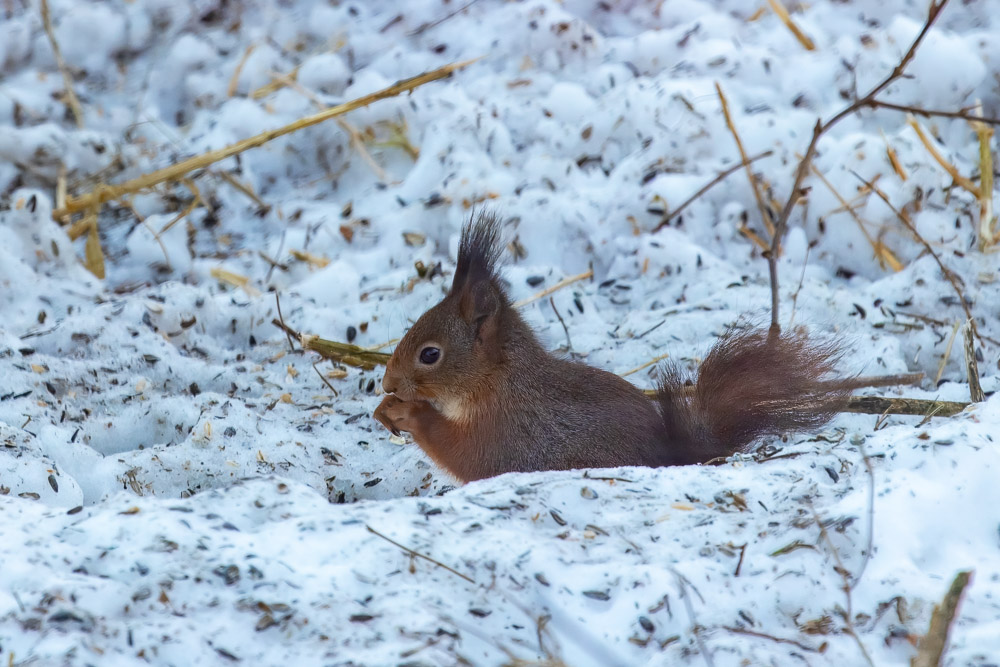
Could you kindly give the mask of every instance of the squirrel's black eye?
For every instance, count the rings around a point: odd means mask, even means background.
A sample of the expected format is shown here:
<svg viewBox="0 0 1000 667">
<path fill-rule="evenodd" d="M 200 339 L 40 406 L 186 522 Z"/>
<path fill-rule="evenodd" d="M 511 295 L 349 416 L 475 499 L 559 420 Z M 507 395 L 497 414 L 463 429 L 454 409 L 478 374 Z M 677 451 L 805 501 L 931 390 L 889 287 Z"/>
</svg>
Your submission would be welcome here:
<svg viewBox="0 0 1000 667">
<path fill-rule="evenodd" d="M 440 359 L 441 353 L 440 349 L 435 347 L 426 347 L 421 350 L 419 358 L 422 364 L 432 365 Z"/>
</svg>

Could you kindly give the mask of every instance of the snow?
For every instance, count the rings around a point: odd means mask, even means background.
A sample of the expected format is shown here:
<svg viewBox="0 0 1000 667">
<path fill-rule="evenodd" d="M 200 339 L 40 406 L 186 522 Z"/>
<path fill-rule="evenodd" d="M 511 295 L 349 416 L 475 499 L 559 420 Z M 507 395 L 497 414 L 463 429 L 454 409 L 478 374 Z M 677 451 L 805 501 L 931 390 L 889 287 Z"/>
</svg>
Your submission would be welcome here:
<svg viewBox="0 0 1000 667">
<path fill-rule="evenodd" d="M 878 197 L 859 198 L 860 176 L 874 180 L 956 274 L 983 341 L 976 345 L 986 401 L 953 418 L 840 416 L 820 431 L 765 442 L 766 457 L 737 456 L 721 466 L 533 473 L 458 485 L 405 440 L 393 438 L 369 417 L 380 399 L 380 370 L 337 369 L 295 349 L 271 322 L 279 314 L 294 329 L 371 346 L 396 338 L 447 290 L 461 226 L 474 208 L 492 207 L 523 254 L 503 269 L 515 301 L 592 267 L 595 279 L 575 283 L 522 310 L 549 346 L 621 373 L 662 354 L 693 370 L 715 337 L 740 318 L 767 320 L 767 265 L 739 225 L 764 235 L 753 193 L 742 169 L 710 190 L 654 235 L 661 218 L 740 158 L 714 90 L 720 84 L 748 154 L 775 151 L 753 166 L 776 201 L 783 202 L 817 118 L 828 118 L 891 71 L 923 23 L 926 3 L 817 1 L 792 14 L 817 47 L 807 52 L 771 12 L 744 2 L 477 2 L 439 2 L 86 2 L 49 0 L 55 31 L 84 109 L 84 130 L 61 103 L 63 85 L 36 5 L 10 3 L 0 12 L 0 660 L 7 664 L 454 664 L 557 657 L 572 665 L 865 664 L 859 641 L 876 665 L 906 665 L 956 572 L 975 570 L 954 625 L 945 664 L 986 666 L 1000 662 L 1000 403 L 998 255 L 977 250 L 978 204 L 931 158 L 900 112 L 870 109 L 845 119 L 819 142 L 816 166 L 905 267 L 896 273 L 878 264 L 860 227 L 821 180 L 809 177 L 809 203 L 794 210 L 780 265 L 783 324 L 844 341 L 843 373 L 925 373 L 923 385 L 867 393 L 968 401 L 961 330 L 966 315 L 951 283 Z M 108 277 L 98 281 L 82 266 L 83 245 L 52 220 L 57 177 L 64 171 L 73 195 L 125 180 L 269 129 L 440 65 L 483 56 L 457 75 L 342 117 L 362 138 L 368 157 L 335 121 L 302 130 L 191 175 L 202 204 L 180 221 L 195 192 L 176 183 L 103 206 L 99 221 Z M 949 4 L 903 78 L 882 93 L 885 100 L 951 111 L 981 102 L 987 116 L 1000 116 L 996 49 L 1000 6 L 995 0 Z M 962 175 L 978 175 L 978 138 L 964 120 L 918 118 Z M 264 96 L 252 95 L 277 74 L 295 73 L 293 83 Z M 219 269 L 250 278 L 245 289 L 216 279 Z M 908 178 L 894 172 L 886 148 L 893 147 Z M 652 387 L 654 368 L 629 377 Z"/>
</svg>

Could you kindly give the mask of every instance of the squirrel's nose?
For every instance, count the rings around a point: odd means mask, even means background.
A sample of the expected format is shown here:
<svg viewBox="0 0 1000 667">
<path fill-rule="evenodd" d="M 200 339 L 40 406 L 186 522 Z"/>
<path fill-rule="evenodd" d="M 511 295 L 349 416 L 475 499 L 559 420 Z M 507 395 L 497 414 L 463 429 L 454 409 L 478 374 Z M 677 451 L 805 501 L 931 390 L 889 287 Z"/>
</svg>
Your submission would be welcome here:
<svg viewBox="0 0 1000 667">
<path fill-rule="evenodd" d="M 388 372 L 384 376 L 382 382 L 382 386 L 385 393 L 389 394 L 393 394 L 398 388 L 398 384 L 396 378 L 392 377 Z"/>
</svg>

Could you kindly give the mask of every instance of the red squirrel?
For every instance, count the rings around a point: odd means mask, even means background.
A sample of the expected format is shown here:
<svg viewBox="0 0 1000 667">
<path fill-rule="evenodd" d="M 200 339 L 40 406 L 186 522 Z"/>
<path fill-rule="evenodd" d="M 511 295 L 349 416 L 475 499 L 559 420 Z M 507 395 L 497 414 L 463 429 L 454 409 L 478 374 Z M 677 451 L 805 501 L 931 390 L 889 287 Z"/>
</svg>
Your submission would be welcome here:
<svg viewBox="0 0 1000 667">
<path fill-rule="evenodd" d="M 762 436 L 817 427 L 829 420 L 847 399 L 848 383 L 823 381 L 832 371 L 837 355 L 836 345 L 811 343 L 803 334 L 787 332 L 772 336 L 762 329 L 730 330 L 718 340 L 701 365 L 696 384 L 685 389 L 686 379 L 675 366 L 665 365 L 655 400 L 617 375 L 548 353 L 512 304 L 499 279 L 497 267 L 502 251 L 499 222 L 493 214 L 483 213 L 463 229 L 452 287 L 444 299 L 421 316 L 399 343 L 387 365 L 382 385 L 387 394 L 373 416 L 397 436 L 404 430 L 438 464 L 464 483 L 509 472 L 601 467 L 686 465 L 731 455 Z"/>
</svg>

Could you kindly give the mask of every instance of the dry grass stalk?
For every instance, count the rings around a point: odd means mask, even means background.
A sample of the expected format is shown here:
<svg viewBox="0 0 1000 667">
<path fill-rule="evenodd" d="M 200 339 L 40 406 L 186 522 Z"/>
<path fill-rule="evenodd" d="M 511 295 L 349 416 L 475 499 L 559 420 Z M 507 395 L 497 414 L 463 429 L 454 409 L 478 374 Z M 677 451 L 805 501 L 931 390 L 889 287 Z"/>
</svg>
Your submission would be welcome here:
<svg viewBox="0 0 1000 667">
<path fill-rule="evenodd" d="M 653 233 L 657 232 L 669 223 L 669 221 L 677 217 L 693 202 L 703 195 L 714 186 L 741 168 L 751 163 L 770 156 L 774 153 L 771 149 L 751 157 L 750 158 L 728 168 L 720 173 L 681 204 L 672 211 L 664 214 L 662 219 L 654 229 Z"/>
<path fill-rule="evenodd" d="M 619 374 L 620 377 L 626 377 L 655 364 L 664 359 L 668 358 L 670 354 L 662 354 L 634 368 Z"/>
<path fill-rule="evenodd" d="M 296 66 L 286 74 L 278 76 L 272 76 L 272 81 L 256 89 L 250 95 L 250 99 L 259 100 L 279 90 L 287 85 L 289 81 L 296 81 L 301 64 Z"/>
<path fill-rule="evenodd" d="M 968 382 L 970 389 L 970 396 L 973 403 L 983 402 L 986 399 L 980 383 L 978 365 L 975 353 L 972 320 L 966 322 L 964 330 L 964 348 Z"/>
<path fill-rule="evenodd" d="M 947 342 L 945 351 L 942 357 L 935 379 L 934 386 L 938 385 L 951 354 L 955 340 L 961 324 L 961 320 L 956 320 L 952 328 L 952 330 Z"/>
<path fill-rule="evenodd" d="M 984 251 L 996 244 L 1000 239 L 997 234 L 997 218 L 994 214 L 993 203 L 993 161 L 990 145 L 994 133 L 992 127 L 981 121 L 975 120 L 970 122 L 978 137 L 979 145 L 980 183 L 977 196 L 980 206 L 979 247 L 980 251 Z M 976 115 L 983 116 L 982 102 L 977 102 Z"/>
<path fill-rule="evenodd" d="M 886 146 L 886 155 L 894 171 L 900 179 L 900 180 L 904 182 L 909 178 L 904 168 L 900 162 L 896 152 L 885 135 L 880 128 L 880 133 Z"/>
<path fill-rule="evenodd" d="M 235 95 L 237 90 L 239 77 L 248 59 L 255 50 L 257 46 L 257 43 L 253 43 L 248 46 L 236 67 L 230 79 L 227 89 L 227 96 L 232 97 Z"/>
<path fill-rule="evenodd" d="M 572 276 L 565 278 L 554 285 L 541 291 L 530 297 L 526 298 L 514 303 L 512 307 L 519 308 L 544 298 L 557 291 L 569 285 L 582 280 L 593 278 L 593 269 L 589 269 L 588 271 Z"/>
<path fill-rule="evenodd" d="M 928 137 L 919 123 L 912 114 L 908 114 L 906 119 L 908 124 L 912 127 L 921 142 L 938 164 L 944 168 L 956 183 L 963 188 L 974 195 L 978 196 L 979 192 L 979 188 L 969 179 L 962 175 L 955 166 L 946 159 L 936 148 L 933 141 Z"/>
<path fill-rule="evenodd" d="M 942 659 L 947 645 L 949 632 L 965 589 L 969 585 L 972 575 L 972 571 L 961 571 L 955 577 L 941 604 L 935 606 L 932 616 L 928 633 L 921 638 L 919 642 L 917 655 L 911 659 L 911 667 L 938 667 L 942 664 Z"/>
<path fill-rule="evenodd" d="M 875 255 L 883 269 L 888 265 L 892 270 L 897 272 L 903 269 L 903 265 L 887 246 L 879 240 L 874 239 L 867 230 L 861 217 L 836 189 L 833 185 L 815 165 L 810 164 L 812 171 L 827 187 L 840 203 L 844 210 L 848 212 L 855 221 L 864 236 L 872 248 Z"/>
<path fill-rule="evenodd" d="M 97 208 L 95 207 L 88 212 L 84 219 L 88 221 L 88 228 L 87 237 L 85 245 L 85 266 L 93 275 L 99 279 L 105 279 L 105 267 L 104 254 L 100 242 L 97 220 Z"/>
<path fill-rule="evenodd" d="M 777 269 L 778 249 L 787 227 L 793 209 L 803 194 L 803 182 L 810 169 L 810 165 L 820 137 L 827 131 L 842 120 L 862 108 L 874 105 L 876 97 L 887 87 L 901 76 L 913 58 L 919 46 L 949 0 L 932 0 L 926 19 L 920 31 L 894 69 L 878 84 L 867 93 L 850 104 L 825 122 L 817 118 L 810 142 L 796 170 L 795 178 L 788 197 L 777 219 L 775 233 L 772 238 L 771 250 L 767 255 L 771 288 L 772 306 L 771 330 L 775 332 L 780 331 L 779 318 L 779 285 Z"/>
<path fill-rule="evenodd" d="M 130 194 L 146 190 L 164 182 L 176 181 L 192 171 L 203 168 L 286 135 L 384 99 L 397 96 L 431 82 L 442 79 L 476 61 L 470 60 L 455 63 L 397 82 L 383 89 L 303 118 L 285 126 L 264 132 L 226 147 L 208 152 L 141 176 L 118 185 L 99 184 L 92 192 L 78 197 L 70 197 L 64 208 L 53 211 L 53 218 L 59 220 L 66 216 Z"/>
<path fill-rule="evenodd" d="M 878 397 L 874 396 L 853 396 L 848 399 L 848 404 L 843 411 L 851 413 L 884 415 L 882 414 L 921 416 L 934 416 L 949 417 L 959 414 L 969 405 L 968 403 L 919 399 Z"/>
<path fill-rule="evenodd" d="M 260 296 L 260 292 L 250 284 L 250 279 L 246 276 L 229 271 L 220 267 L 215 267 L 210 270 L 210 275 L 217 280 L 235 287 L 239 287 L 247 294 L 252 297 Z"/>
<path fill-rule="evenodd" d="M 791 17 L 787 9 L 780 0 L 768 0 L 769 5 L 782 22 L 806 50 L 811 51 L 815 51 L 815 44 L 798 26 Z"/>
<path fill-rule="evenodd" d="M 50 12 L 47 0 L 41 0 L 40 9 L 44 30 L 50 43 L 56 63 L 64 83 L 66 99 L 66 103 L 73 115 L 78 128 L 83 130 L 84 124 L 83 110 L 73 87 L 73 78 L 63 57 L 54 33 Z"/>
<path fill-rule="evenodd" d="M 729 109 L 728 101 L 723 92 L 719 83 L 715 81 L 715 86 L 721 105 L 722 112 L 727 126 L 733 136 L 741 158 L 741 164 L 745 165 L 747 176 L 757 203 L 762 222 L 769 234 L 773 236 L 775 229 L 772 219 L 772 212 L 766 204 L 758 182 L 754 175 L 740 136 L 733 122 Z"/>
</svg>

